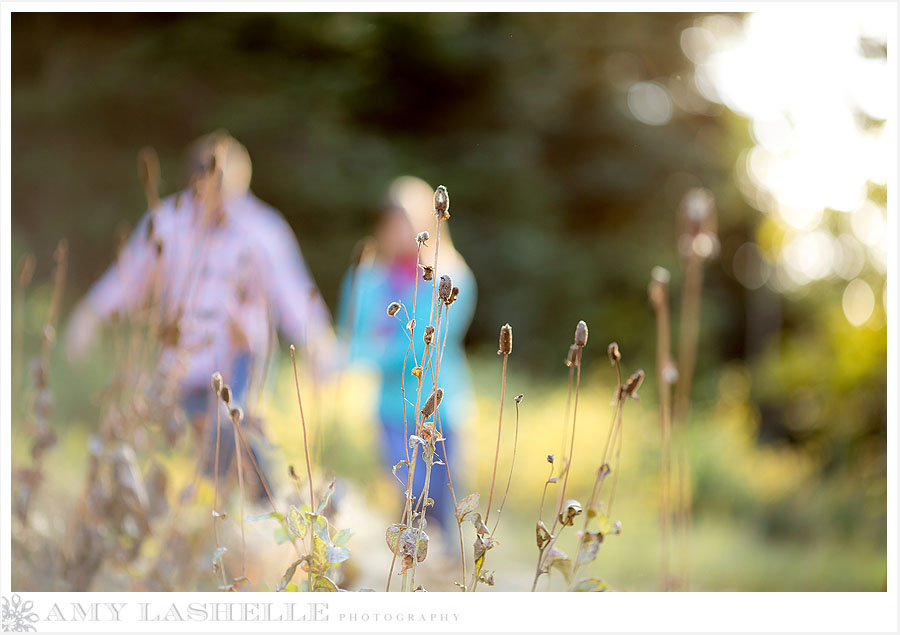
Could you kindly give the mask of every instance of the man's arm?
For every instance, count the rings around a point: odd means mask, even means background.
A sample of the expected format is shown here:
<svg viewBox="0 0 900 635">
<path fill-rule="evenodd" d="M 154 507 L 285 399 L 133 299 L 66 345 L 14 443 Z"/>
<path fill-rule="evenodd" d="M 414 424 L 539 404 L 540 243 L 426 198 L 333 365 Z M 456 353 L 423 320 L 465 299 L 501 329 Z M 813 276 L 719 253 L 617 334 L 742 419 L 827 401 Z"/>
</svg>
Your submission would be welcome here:
<svg viewBox="0 0 900 635">
<path fill-rule="evenodd" d="M 320 370 L 325 371 L 336 366 L 336 340 L 331 324 L 331 315 L 309 272 L 294 234 L 287 222 L 279 216 L 275 216 L 267 226 L 262 242 L 264 246 L 261 256 L 265 271 L 263 279 L 278 328 L 291 342 L 313 354 Z"/>
<path fill-rule="evenodd" d="M 152 259 L 155 255 L 155 246 L 149 236 L 149 211 L 143 217 L 114 262 L 77 305 L 67 323 L 64 341 L 67 355 L 71 363 L 79 363 L 84 360 L 96 339 L 99 330 L 104 322 L 109 320 L 114 313 L 125 314 L 132 312 L 146 293 Z"/>
</svg>

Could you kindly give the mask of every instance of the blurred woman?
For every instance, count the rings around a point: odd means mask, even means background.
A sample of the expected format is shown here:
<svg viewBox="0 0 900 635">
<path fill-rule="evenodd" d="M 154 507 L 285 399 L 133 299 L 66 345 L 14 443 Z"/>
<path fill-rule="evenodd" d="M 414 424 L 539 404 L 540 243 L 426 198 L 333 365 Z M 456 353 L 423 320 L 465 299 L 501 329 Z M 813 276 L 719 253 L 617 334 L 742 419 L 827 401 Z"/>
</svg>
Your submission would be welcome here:
<svg viewBox="0 0 900 635">
<path fill-rule="evenodd" d="M 409 335 L 406 329 L 407 319 L 415 316 L 414 348 L 420 363 L 424 345 L 422 337 L 431 311 L 433 281 L 423 280 L 423 267 L 433 263 L 436 240 L 432 188 L 416 177 L 401 177 L 394 181 L 378 218 L 375 235 L 376 254 L 373 262 L 361 264 L 348 272 L 342 285 L 339 324 L 348 347 L 348 360 L 374 367 L 381 379 L 377 409 L 385 466 L 391 466 L 406 458 L 408 435 L 415 434 L 417 378 L 410 372 L 416 364 L 410 351 L 408 360 Z M 451 462 L 455 460 L 456 434 L 464 422 L 472 405 L 471 381 L 462 343 L 473 315 L 476 301 L 475 279 L 454 244 L 446 221 L 441 228 L 437 277 L 447 274 L 460 289 L 459 297 L 446 313 L 447 334 L 441 327 L 440 344 L 443 352 L 438 379 L 444 394 L 439 410 L 439 420 L 446 442 L 437 445 L 437 455 L 445 464 L 444 446 Z M 446 465 L 434 464 L 429 495 L 436 503 L 428 515 L 445 530 L 455 528 L 453 501 L 447 485 Z M 421 404 L 434 388 L 430 369 L 425 368 L 423 375 Z M 420 464 L 415 471 L 413 493 L 418 496 L 424 484 L 425 471 Z M 416 235 L 426 230 L 432 235 L 416 261 L 417 246 Z M 393 317 L 387 315 L 386 308 L 396 300 L 406 307 Z M 407 467 L 396 470 L 398 477 L 406 484 Z M 400 392 L 405 363 L 406 402 Z M 417 276 L 419 285 L 414 308 L 413 300 Z M 404 407 L 406 412 L 406 437 L 404 433 Z"/>
</svg>

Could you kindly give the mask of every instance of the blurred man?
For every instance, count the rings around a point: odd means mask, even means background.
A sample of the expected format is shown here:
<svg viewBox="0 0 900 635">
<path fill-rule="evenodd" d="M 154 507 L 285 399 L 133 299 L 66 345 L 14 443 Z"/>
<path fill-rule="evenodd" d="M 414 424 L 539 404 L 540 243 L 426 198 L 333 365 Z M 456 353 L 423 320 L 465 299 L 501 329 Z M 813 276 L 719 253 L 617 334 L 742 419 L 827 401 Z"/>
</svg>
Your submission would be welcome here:
<svg viewBox="0 0 900 635">
<path fill-rule="evenodd" d="M 150 306 L 158 321 L 158 374 L 176 378 L 181 405 L 191 420 L 207 423 L 199 416 L 212 412 L 211 373 L 219 371 L 233 390 L 233 401 L 247 410 L 253 384 L 260 387 L 276 327 L 323 368 L 329 361 L 335 346 L 329 313 L 308 271 L 292 230 L 279 212 L 255 197 L 249 189 L 252 163 L 244 146 L 222 131 L 200 138 L 188 149 L 192 187 L 161 201 L 145 214 L 116 261 L 77 306 L 69 322 L 65 349 L 74 363 L 85 358 L 102 325 L 114 317 L 141 314 Z M 222 434 L 220 441 L 220 473 L 228 469 L 234 450 L 234 435 Z M 206 425 L 208 442 L 215 446 L 216 424 Z M 205 472 L 211 476 L 214 453 L 206 450 Z"/>
</svg>

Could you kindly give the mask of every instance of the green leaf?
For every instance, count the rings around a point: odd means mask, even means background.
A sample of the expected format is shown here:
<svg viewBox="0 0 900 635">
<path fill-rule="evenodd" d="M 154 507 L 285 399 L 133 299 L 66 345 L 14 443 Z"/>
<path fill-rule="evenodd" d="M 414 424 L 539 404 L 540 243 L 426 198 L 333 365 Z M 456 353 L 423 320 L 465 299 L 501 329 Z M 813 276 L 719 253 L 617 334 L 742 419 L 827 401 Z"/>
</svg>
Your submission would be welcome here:
<svg viewBox="0 0 900 635">
<path fill-rule="evenodd" d="M 298 592 L 298 586 L 294 583 L 291 582 L 286 585 L 284 589 L 285 592 Z"/>
<path fill-rule="evenodd" d="M 284 520 L 284 516 L 278 512 L 272 511 L 267 513 L 249 517 L 247 519 L 248 522 L 256 522 L 272 518 L 278 520 L 279 522 Z"/>
<path fill-rule="evenodd" d="M 485 535 L 489 533 L 488 528 L 484 524 L 481 517 L 480 513 L 476 512 L 469 512 L 463 517 L 462 521 L 470 521 L 474 524 L 476 531 L 479 535 Z"/>
<path fill-rule="evenodd" d="M 327 551 L 329 543 L 316 534 L 313 534 L 312 541 L 312 552 L 310 560 L 310 567 L 315 574 L 324 575 L 331 565 L 327 557 Z"/>
<path fill-rule="evenodd" d="M 337 592 L 340 590 L 334 581 L 324 575 L 313 574 L 313 592 Z"/>
<path fill-rule="evenodd" d="M 278 526 L 274 531 L 274 537 L 276 544 L 282 544 L 291 540 L 291 537 L 283 526 Z"/>
<path fill-rule="evenodd" d="M 484 537 L 480 534 L 476 536 L 474 544 L 475 577 L 479 577 L 485 560 L 486 552 L 492 548 L 497 542 L 488 536 Z"/>
<path fill-rule="evenodd" d="M 459 522 L 461 523 L 467 514 L 475 510 L 480 502 L 480 496 L 478 492 L 475 492 L 458 501 L 456 512 L 456 516 Z"/>
<path fill-rule="evenodd" d="M 286 522 L 287 528 L 289 532 L 300 539 L 304 539 L 307 534 L 309 527 L 309 520 L 302 515 L 300 511 L 296 507 L 292 505 L 289 510 L 287 515 Z"/>
<path fill-rule="evenodd" d="M 583 565 L 593 562 L 598 552 L 599 546 L 603 540 L 603 534 L 600 532 L 587 532 L 582 539 L 582 543 L 577 558 L 577 565 Z"/>
<path fill-rule="evenodd" d="M 331 565 L 336 565 L 350 558 L 350 552 L 347 548 L 339 546 L 329 545 L 326 549 L 326 559 Z"/>
<path fill-rule="evenodd" d="M 227 547 L 219 547 L 215 549 L 214 554 L 212 560 L 213 570 L 217 572 L 222 563 L 222 559 L 227 550 Z"/>
<path fill-rule="evenodd" d="M 385 535 L 385 540 L 387 545 L 393 554 L 400 555 L 400 537 L 402 532 L 406 529 L 405 525 L 394 523 L 387 528 Z"/>
<path fill-rule="evenodd" d="M 324 510 L 333 494 L 334 493 L 335 483 L 336 482 L 332 481 L 329 486 L 319 503 L 319 504 L 316 510 L 316 515 L 322 515 Z"/>
<path fill-rule="evenodd" d="M 283 575 L 282 580 L 276 588 L 276 593 L 285 590 L 291 581 L 299 565 L 309 558 L 309 556 L 303 556 L 303 557 L 295 561 L 288 567 Z M 296 589 L 296 585 L 294 585 L 295 591 Z"/>
<path fill-rule="evenodd" d="M 315 535 L 325 542 L 330 544 L 331 540 L 329 533 L 327 520 L 324 516 L 308 512 L 304 512 L 306 520 L 311 526 Z"/>
<path fill-rule="evenodd" d="M 336 534 L 332 540 L 333 544 L 340 546 L 345 544 L 349 540 L 352 535 L 351 529 L 343 529 Z"/>
<path fill-rule="evenodd" d="M 580 581 L 571 589 L 576 592 L 602 592 L 611 590 L 610 586 L 598 578 L 588 578 Z"/>
<path fill-rule="evenodd" d="M 553 547 L 548 553 L 547 561 L 548 561 L 550 568 L 557 568 L 562 572 L 567 582 L 569 582 L 572 574 L 572 564 L 568 556 L 563 552 Z"/>
</svg>

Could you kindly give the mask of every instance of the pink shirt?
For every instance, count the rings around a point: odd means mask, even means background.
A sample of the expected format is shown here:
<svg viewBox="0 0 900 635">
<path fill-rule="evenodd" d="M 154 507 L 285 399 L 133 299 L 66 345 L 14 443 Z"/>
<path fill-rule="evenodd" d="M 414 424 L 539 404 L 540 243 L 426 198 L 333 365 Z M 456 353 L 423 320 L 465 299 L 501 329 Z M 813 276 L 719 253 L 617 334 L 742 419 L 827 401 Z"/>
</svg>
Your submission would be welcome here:
<svg viewBox="0 0 900 635">
<path fill-rule="evenodd" d="M 256 365 L 263 362 L 273 342 L 273 328 L 278 328 L 300 351 L 316 347 L 318 360 L 322 363 L 332 342 L 329 312 L 308 271 L 291 228 L 278 212 L 249 193 L 226 201 L 224 221 L 214 226 L 204 226 L 202 205 L 196 204 L 190 191 L 164 199 L 158 208 L 145 215 L 117 260 L 89 292 L 88 303 L 107 320 L 115 311 L 126 315 L 147 306 L 157 287 L 163 324 L 179 324 L 178 347 L 165 347 L 161 361 L 164 370 L 182 365 L 182 386 L 189 388 L 207 386 L 215 369 L 226 373 L 234 354 L 249 350 Z M 162 242 L 162 255 L 157 255 L 156 240 Z M 150 238 L 151 216 L 154 234 Z"/>
</svg>

